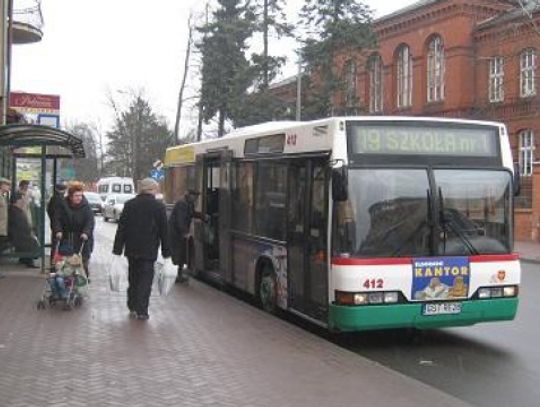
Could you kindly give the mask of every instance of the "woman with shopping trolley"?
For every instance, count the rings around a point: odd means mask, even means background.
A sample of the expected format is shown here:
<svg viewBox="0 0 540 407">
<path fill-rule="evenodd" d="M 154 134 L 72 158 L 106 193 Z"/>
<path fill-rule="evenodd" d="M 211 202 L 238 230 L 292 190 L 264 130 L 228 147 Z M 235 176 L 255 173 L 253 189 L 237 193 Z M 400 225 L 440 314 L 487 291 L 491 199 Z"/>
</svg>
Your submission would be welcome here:
<svg viewBox="0 0 540 407">
<path fill-rule="evenodd" d="M 89 280 L 89 273 L 88 264 L 93 248 L 93 234 L 95 222 L 94 218 L 94 214 L 84 195 L 84 188 L 82 183 L 76 182 L 70 184 L 67 191 L 66 204 L 59 207 L 54 220 L 53 229 L 56 239 L 60 242 L 57 249 L 61 255 L 69 255 L 80 252 L 83 262 L 84 269 L 87 277 Z"/>
</svg>

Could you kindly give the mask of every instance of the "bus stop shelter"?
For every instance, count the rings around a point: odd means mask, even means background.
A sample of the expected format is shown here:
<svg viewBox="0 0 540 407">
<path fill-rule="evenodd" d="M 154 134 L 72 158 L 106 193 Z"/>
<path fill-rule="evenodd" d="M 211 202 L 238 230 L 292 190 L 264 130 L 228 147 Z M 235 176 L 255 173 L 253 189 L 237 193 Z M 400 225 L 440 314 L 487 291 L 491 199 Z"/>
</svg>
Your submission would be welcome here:
<svg viewBox="0 0 540 407">
<path fill-rule="evenodd" d="M 12 124 L 0 126 L 0 147 L 8 147 L 12 153 L 11 179 L 12 183 L 12 195 L 17 189 L 18 183 L 22 180 L 28 180 L 40 188 L 35 193 L 36 197 L 34 215 L 35 222 L 33 226 L 39 245 L 39 253 L 34 253 L 11 251 L 0 254 L 0 256 L 26 258 L 41 258 L 41 270 L 45 271 L 46 263 L 45 259 L 48 233 L 46 229 L 46 205 L 50 194 L 53 190 L 58 178 L 58 160 L 62 159 L 81 158 L 85 157 L 84 147 L 81 139 L 65 131 L 48 126 L 27 124 Z"/>
</svg>

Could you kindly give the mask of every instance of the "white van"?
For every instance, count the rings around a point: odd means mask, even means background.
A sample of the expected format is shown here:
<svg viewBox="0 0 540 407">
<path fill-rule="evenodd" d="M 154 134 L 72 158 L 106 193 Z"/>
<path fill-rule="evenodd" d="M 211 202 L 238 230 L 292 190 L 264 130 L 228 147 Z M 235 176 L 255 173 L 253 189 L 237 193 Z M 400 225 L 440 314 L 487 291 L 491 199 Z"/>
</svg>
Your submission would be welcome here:
<svg viewBox="0 0 540 407">
<path fill-rule="evenodd" d="M 106 177 L 99 180 L 97 184 L 97 191 L 100 195 L 103 200 L 110 194 L 134 194 L 135 190 L 134 183 L 132 178 L 120 177 Z"/>
</svg>

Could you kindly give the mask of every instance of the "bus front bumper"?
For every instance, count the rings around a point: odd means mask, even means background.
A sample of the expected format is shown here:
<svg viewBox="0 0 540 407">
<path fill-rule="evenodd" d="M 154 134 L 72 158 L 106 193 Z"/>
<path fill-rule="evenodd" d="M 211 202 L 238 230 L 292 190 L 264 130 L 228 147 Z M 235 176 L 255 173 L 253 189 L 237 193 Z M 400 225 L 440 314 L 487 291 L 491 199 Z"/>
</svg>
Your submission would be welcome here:
<svg viewBox="0 0 540 407">
<path fill-rule="evenodd" d="M 329 315 L 329 329 L 336 331 L 347 332 L 369 330 L 405 328 L 430 329 L 448 327 L 467 326 L 481 322 L 513 320 L 516 314 L 519 300 L 515 298 L 502 298 L 500 299 L 463 301 L 461 313 L 449 315 L 434 315 L 426 316 L 422 315 L 423 304 L 419 303 L 409 304 L 357 306 L 343 306 L 331 304 Z"/>
</svg>

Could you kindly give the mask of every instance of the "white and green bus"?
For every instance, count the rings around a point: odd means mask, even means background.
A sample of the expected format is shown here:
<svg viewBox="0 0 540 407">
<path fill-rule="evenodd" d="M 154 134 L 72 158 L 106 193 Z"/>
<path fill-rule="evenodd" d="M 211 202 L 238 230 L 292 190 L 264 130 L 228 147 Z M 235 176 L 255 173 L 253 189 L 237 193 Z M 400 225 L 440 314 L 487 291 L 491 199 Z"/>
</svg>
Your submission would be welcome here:
<svg viewBox="0 0 540 407">
<path fill-rule="evenodd" d="M 189 246 L 190 267 L 198 273 L 254 295 L 266 311 L 286 310 L 335 331 L 352 331 L 407 327 L 420 329 L 469 325 L 486 321 L 512 320 L 517 312 L 520 269 L 519 257 L 513 251 L 513 199 L 520 181 L 514 170 L 507 132 L 503 123 L 412 117 L 345 117 L 306 122 L 274 122 L 237 130 L 226 137 L 170 148 L 166 154 L 165 200 L 169 205 L 182 198 L 188 188 L 202 192 L 196 209 L 210 216 L 210 222 L 195 220 Z"/>
</svg>

